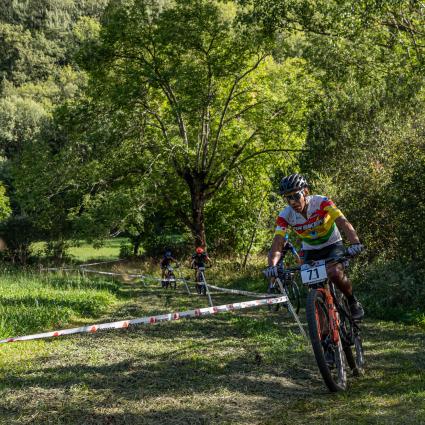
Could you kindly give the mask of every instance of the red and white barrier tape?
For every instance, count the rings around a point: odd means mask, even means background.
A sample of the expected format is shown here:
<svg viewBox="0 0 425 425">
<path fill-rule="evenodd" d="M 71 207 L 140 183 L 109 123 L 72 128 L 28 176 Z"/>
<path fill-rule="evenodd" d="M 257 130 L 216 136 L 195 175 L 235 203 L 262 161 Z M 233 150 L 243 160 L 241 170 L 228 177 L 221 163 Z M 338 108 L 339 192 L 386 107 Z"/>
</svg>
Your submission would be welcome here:
<svg viewBox="0 0 425 425">
<path fill-rule="evenodd" d="M 87 273 L 91 273 L 95 274 L 113 276 L 118 276 L 137 277 L 144 278 L 147 277 L 141 274 L 132 274 L 113 272 L 107 272 L 94 270 L 83 268 L 80 269 L 80 270 Z"/>
<path fill-rule="evenodd" d="M 131 325 L 144 324 L 153 324 L 165 321 L 173 321 L 185 318 L 198 317 L 204 316 L 236 310 L 257 307 L 269 304 L 277 304 L 286 302 L 288 298 L 285 296 L 266 299 L 260 299 L 249 301 L 204 308 L 200 308 L 196 309 L 153 316 L 147 316 L 130 320 L 126 320 L 101 324 L 97 324 L 80 327 L 24 336 L 17 337 L 0 340 L 0 344 L 21 341 L 25 341 L 81 333 L 94 333 L 99 330 L 106 329 L 112 329 L 127 328 Z"/>
<path fill-rule="evenodd" d="M 208 284 L 208 287 L 216 290 L 220 292 L 232 294 L 243 295 L 248 297 L 267 298 L 272 298 L 276 296 L 276 294 L 263 294 L 247 291 L 242 290 L 238 290 L 227 288 L 218 287 L 210 284 Z"/>
<path fill-rule="evenodd" d="M 125 259 L 118 259 L 116 260 L 111 260 L 99 262 L 91 263 L 86 263 L 78 266 L 84 268 L 85 267 L 97 265 L 104 264 L 115 263 L 125 261 Z"/>
</svg>

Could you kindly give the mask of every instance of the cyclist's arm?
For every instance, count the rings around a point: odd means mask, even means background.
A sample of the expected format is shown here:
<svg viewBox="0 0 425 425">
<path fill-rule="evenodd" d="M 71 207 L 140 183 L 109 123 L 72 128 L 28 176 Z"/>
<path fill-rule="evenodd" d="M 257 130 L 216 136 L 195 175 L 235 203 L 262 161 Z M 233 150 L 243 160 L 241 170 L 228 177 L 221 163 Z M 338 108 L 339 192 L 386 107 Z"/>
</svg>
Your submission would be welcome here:
<svg viewBox="0 0 425 425">
<path fill-rule="evenodd" d="M 356 244 L 360 243 L 359 237 L 358 237 L 357 233 L 354 228 L 351 224 L 344 216 L 339 216 L 335 221 L 336 224 L 339 230 L 343 232 L 347 238 L 351 245 L 352 244 Z"/>
<path fill-rule="evenodd" d="M 276 234 L 273 239 L 272 245 L 269 253 L 268 260 L 268 265 L 270 266 L 276 266 L 281 257 L 281 252 L 285 242 L 283 235 L 277 234 Z"/>
</svg>

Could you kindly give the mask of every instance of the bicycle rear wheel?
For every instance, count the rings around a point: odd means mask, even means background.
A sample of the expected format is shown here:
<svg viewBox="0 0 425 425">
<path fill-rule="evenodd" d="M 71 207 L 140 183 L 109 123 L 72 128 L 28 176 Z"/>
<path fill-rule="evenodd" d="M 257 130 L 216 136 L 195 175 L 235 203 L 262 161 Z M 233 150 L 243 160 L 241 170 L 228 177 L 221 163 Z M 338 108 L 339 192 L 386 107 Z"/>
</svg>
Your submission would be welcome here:
<svg viewBox="0 0 425 425">
<path fill-rule="evenodd" d="M 325 296 L 322 291 L 313 288 L 308 295 L 306 307 L 306 313 L 310 339 L 318 367 L 324 381 L 328 388 L 331 392 L 344 391 L 347 386 L 347 377 L 344 351 L 342 345 L 340 337 L 338 343 L 332 342 L 332 335 L 329 312 L 326 301 Z"/>
<path fill-rule="evenodd" d="M 340 312 L 340 334 L 342 338 L 344 350 L 348 364 L 352 371 L 354 376 L 359 376 L 363 374 L 365 361 L 364 358 L 364 354 L 359 326 L 350 316 L 348 303 L 345 297 L 341 301 L 343 305 L 343 309 Z"/>
</svg>

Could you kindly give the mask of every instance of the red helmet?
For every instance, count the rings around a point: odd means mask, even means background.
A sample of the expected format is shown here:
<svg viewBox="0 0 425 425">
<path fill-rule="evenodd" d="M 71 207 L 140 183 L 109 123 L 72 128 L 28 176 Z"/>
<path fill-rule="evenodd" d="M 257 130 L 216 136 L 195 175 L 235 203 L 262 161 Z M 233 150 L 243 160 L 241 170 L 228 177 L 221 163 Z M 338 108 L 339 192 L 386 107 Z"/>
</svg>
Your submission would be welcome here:
<svg viewBox="0 0 425 425">
<path fill-rule="evenodd" d="M 196 248 L 196 253 L 198 254 L 202 254 L 204 251 L 205 250 L 201 247 L 197 247 L 199 248 Z"/>
</svg>

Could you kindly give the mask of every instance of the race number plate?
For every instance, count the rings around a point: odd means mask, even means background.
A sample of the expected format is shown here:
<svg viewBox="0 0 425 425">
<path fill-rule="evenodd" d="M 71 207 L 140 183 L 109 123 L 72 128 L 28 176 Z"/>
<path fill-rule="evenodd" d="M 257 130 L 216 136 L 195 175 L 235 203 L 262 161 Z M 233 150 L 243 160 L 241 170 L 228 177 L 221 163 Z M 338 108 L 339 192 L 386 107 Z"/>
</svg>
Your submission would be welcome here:
<svg viewBox="0 0 425 425">
<path fill-rule="evenodd" d="M 325 261 L 318 261 L 312 266 L 306 264 L 301 267 L 301 279 L 304 284 L 310 284 L 326 280 L 327 276 Z"/>
</svg>

